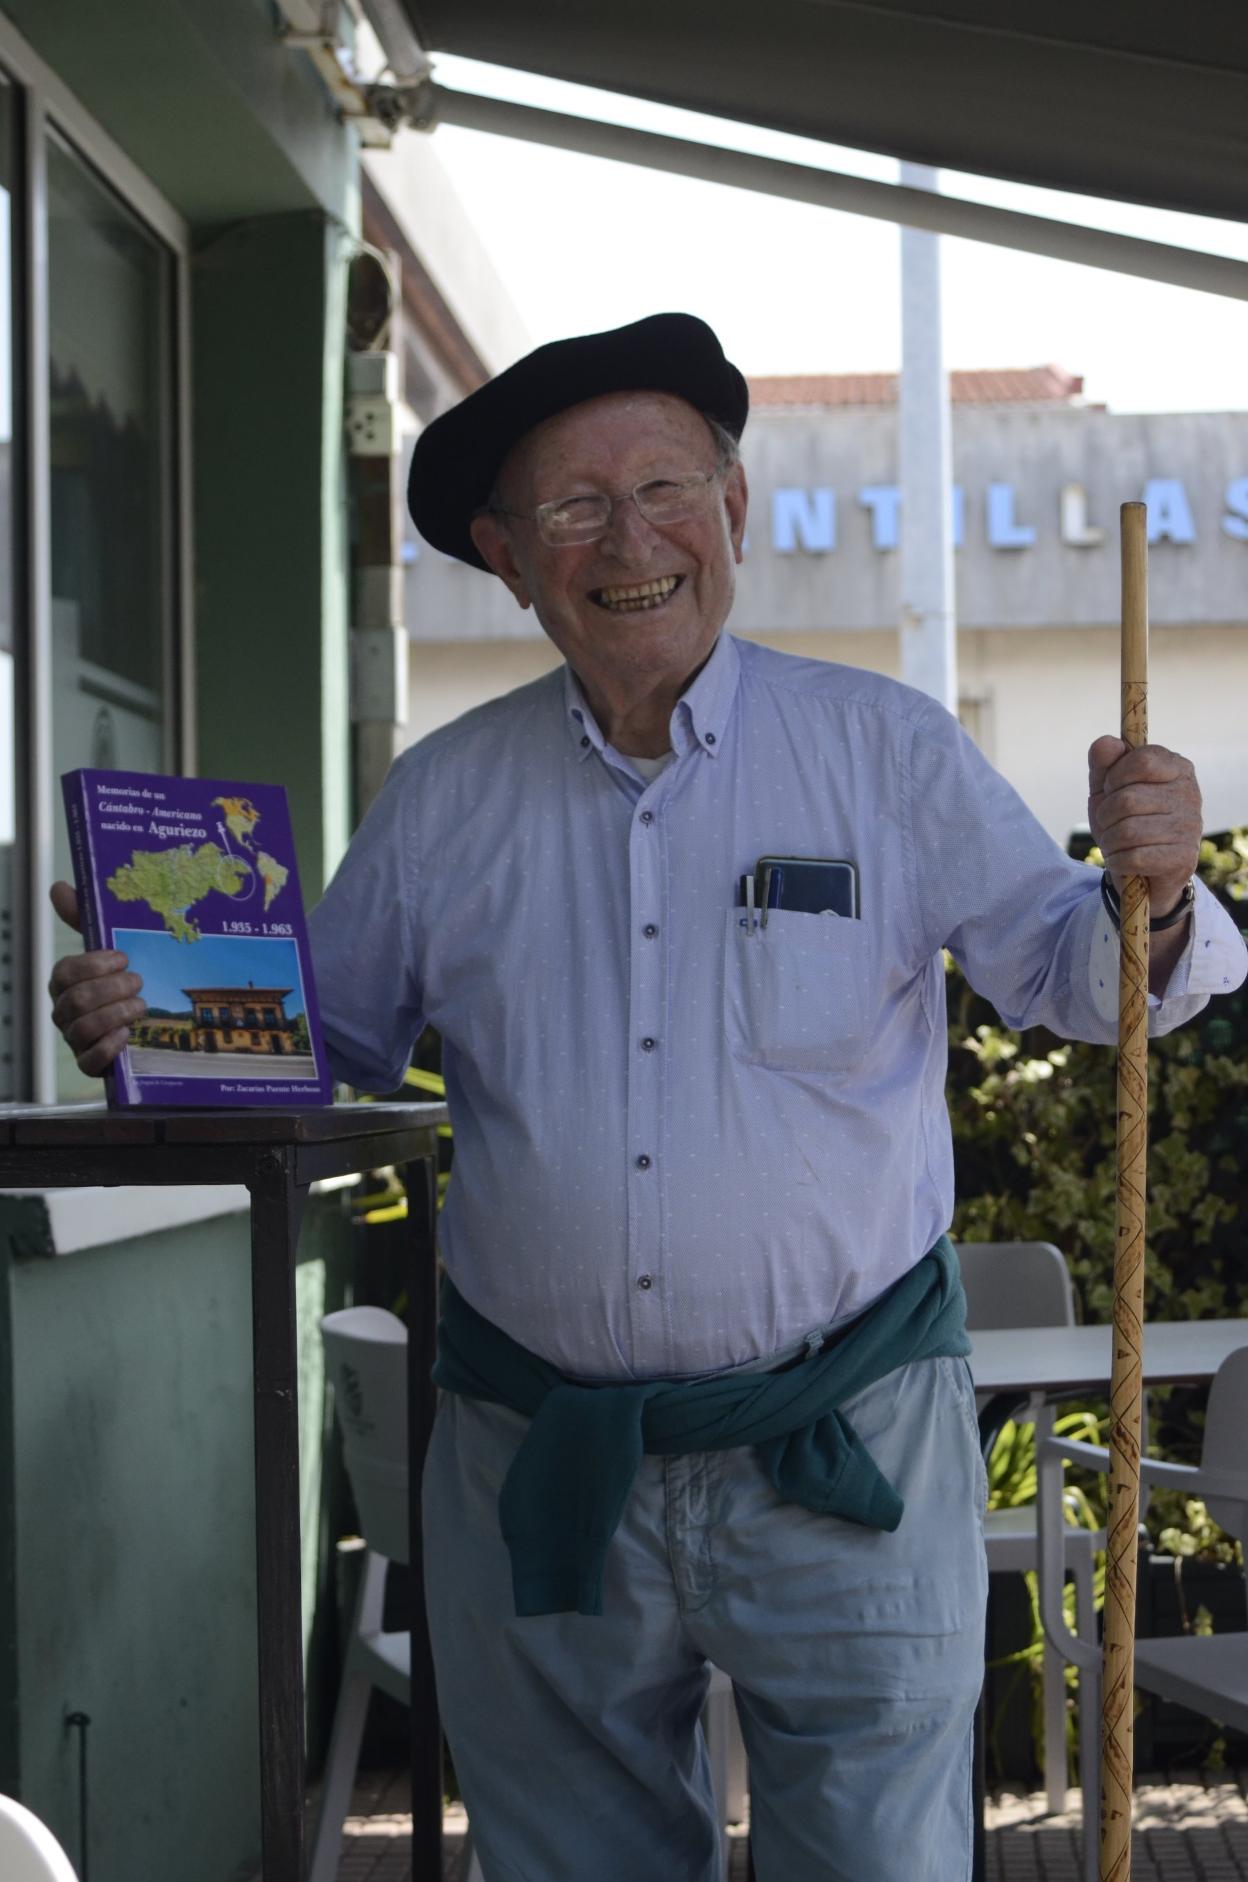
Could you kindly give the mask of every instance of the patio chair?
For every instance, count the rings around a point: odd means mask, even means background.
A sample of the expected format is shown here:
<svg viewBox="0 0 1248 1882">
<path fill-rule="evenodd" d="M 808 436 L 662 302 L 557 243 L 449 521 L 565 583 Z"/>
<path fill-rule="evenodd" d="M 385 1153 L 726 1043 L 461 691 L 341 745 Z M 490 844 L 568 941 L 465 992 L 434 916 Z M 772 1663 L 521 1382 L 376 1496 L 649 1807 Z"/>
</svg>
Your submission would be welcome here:
<svg viewBox="0 0 1248 1882">
<path fill-rule="evenodd" d="M 970 1331 L 1075 1325 L 1075 1294 L 1062 1252 L 1049 1242 L 1019 1242 L 963 1243 L 957 1249 L 967 1303 L 967 1324 Z M 1049 1811 L 1064 1810 L 1067 1784 L 1066 1745 L 1065 1664 L 1060 1653 L 1046 1640 L 1042 1668 L 1045 1791 Z M 1038 1509 L 1036 1504 L 987 1512 L 985 1538 L 989 1574 L 1022 1573 L 1039 1570 Z M 1105 1547 L 1104 1531 L 1070 1530 L 1066 1563 L 1076 1582 L 1079 1612 L 1092 1615 L 1094 1552 Z M 1035 1424 L 1037 1447 L 1052 1432 L 1053 1408 L 1039 1395 L 1033 1395 L 1026 1414 Z M 1079 1693 L 1081 1731 L 1095 1713 L 1086 1705 L 1082 1680 Z"/>
<path fill-rule="evenodd" d="M 960 1244 L 957 1249 L 967 1303 L 967 1323 L 969 1330 L 1075 1325 L 1074 1291 L 1065 1259 L 1052 1243 L 1020 1242 Z M 729 1679 L 715 1669 L 704 1721 L 721 1821 L 739 1821 L 748 1784 L 745 1755 Z M 1039 1560 L 1036 1505 L 989 1512 L 984 1523 L 989 1574 L 1036 1571 Z M 1045 1785 L 1050 1810 L 1064 1809 L 1066 1789 L 1065 1678 L 1063 1657 L 1046 1642 L 1043 1663 L 1045 1735 Z M 1104 1532 L 1071 1531 L 1069 1560 L 1088 1612 L 1092 1610 L 1092 1582 L 1095 1550 L 1105 1547 Z M 1037 1394 L 1027 1409 L 1036 1426 L 1037 1442 L 1052 1429 L 1052 1409 Z"/>
<path fill-rule="evenodd" d="M 377 1687 L 405 1706 L 410 1705 L 410 1640 L 407 1629 L 384 1631 L 383 1611 L 388 1563 L 409 1563 L 406 1369 L 407 1331 L 400 1319 L 382 1308 L 362 1306 L 331 1313 L 321 1321 L 327 1376 L 334 1389 L 334 1402 L 365 1549 L 326 1764 L 307 1882 L 334 1882 L 338 1872 L 343 1826 L 349 1808 L 370 1696 Z M 469 1856 L 461 1869 L 462 1882 L 475 1882 Z"/>
<path fill-rule="evenodd" d="M 1099 1823 L 1099 1773 L 1101 1654 L 1091 1610 L 1078 1616 L 1076 1633 L 1068 1628 L 1061 1600 L 1066 1565 L 1065 1552 L 1076 1533 L 1061 1519 L 1064 1461 L 1106 1474 L 1109 1469 L 1109 1451 L 1105 1448 L 1049 1436 L 1038 1452 L 1041 1555 L 1039 1582 L 1041 1614 L 1047 1638 L 1064 1657 L 1079 1668 L 1080 1685 L 1095 1697 L 1090 1719 L 1081 1707 L 1081 1779 L 1084 1827 L 1084 1876 L 1091 1882 L 1098 1876 L 1098 1836 L 1087 1831 Z M 1236 1539 L 1248 1538 L 1248 1469 L 1243 1436 L 1248 1420 L 1248 1343 L 1225 1359 L 1210 1386 L 1200 1466 L 1141 1458 L 1141 1499 L 1154 1486 L 1172 1487 L 1204 1500 L 1213 1519 Z M 1176 1702 L 1241 1731 L 1248 1731 L 1248 1632 L 1208 1636 L 1185 1635 L 1163 1639 L 1136 1639 L 1135 1684 L 1142 1690 Z"/>
<path fill-rule="evenodd" d="M 34 1814 L 11 1798 L 0 1795 L 0 1876 L 7 1882 L 76 1882 L 76 1872 L 56 1838 Z"/>
</svg>

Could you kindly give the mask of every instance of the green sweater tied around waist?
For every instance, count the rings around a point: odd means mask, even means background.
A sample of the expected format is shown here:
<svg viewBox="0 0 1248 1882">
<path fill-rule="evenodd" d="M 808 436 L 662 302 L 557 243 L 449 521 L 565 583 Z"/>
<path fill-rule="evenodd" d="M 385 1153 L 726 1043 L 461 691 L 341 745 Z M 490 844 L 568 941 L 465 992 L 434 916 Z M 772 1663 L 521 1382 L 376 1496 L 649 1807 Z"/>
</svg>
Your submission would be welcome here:
<svg viewBox="0 0 1248 1882">
<path fill-rule="evenodd" d="M 945 1236 L 826 1350 L 779 1372 L 741 1371 L 695 1380 L 593 1385 L 573 1382 L 475 1311 L 445 1279 L 434 1380 L 442 1389 L 506 1407 L 532 1420 L 501 1487 L 499 1520 L 511 1559 L 516 1612 L 520 1617 L 566 1612 L 600 1616 L 606 1551 L 623 1513 L 642 1455 L 673 1455 L 753 1445 L 778 1495 L 811 1510 L 883 1530 L 897 1529 L 904 1501 L 879 1470 L 839 1406 L 910 1360 L 970 1353 L 957 1252 Z"/>
</svg>

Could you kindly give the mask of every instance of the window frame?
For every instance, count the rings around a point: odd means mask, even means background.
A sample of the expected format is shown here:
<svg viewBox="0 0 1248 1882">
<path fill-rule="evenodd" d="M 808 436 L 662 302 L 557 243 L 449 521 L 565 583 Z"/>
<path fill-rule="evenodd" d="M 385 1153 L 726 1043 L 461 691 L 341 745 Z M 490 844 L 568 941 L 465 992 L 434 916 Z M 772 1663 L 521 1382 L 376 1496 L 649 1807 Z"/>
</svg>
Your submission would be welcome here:
<svg viewBox="0 0 1248 1882">
<path fill-rule="evenodd" d="M 47 898 L 61 805 L 52 759 L 52 703 L 47 186 L 47 136 L 54 134 L 169 252 L 171 271 L 167 449 L 173 482 L 168 607 L 164 626 L 163 699 L 168 770 L 193 776 L 196 766 L 195 732 L 191 453 L 190 234 L 185 220 L 14 28 L 0 14 L 0 72 L 9 84 L 16 124 L 11 257 L 13 296 L 13 619 L 17 670 L 15 760 L 17 827 L 14 900 L 15 1088 L 25 1101 L 56 1102 L 56 1060 L 46 981 L 64 940 Z"/>
</svg>

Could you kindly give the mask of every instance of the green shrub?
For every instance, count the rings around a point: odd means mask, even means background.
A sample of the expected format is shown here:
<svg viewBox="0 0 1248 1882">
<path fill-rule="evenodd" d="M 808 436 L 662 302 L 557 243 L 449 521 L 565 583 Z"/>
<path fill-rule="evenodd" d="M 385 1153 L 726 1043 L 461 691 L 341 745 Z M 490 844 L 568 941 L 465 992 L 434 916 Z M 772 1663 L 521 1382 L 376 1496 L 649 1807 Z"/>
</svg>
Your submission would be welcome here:
<svg viewBox="0 0 1248 1882">
<path fill-rule="evenodd" d="M 950 961 L 948 968 L 950 1070 L 947 1091 L 955 1145 L 958 1190 L 953 1233 L 962 1240 L 1050 1239 L 1068 1258 L 1084 1320 L 1098 1323 L 1112 1317 L 1115 1157 L 1115 1055 L 1110 1048 L 1060 1040 L 1039 1027 L 1020 1035 L 1005 1028 Z M 1248 990 L 1217 998 L 1189 1025 L 1153 1043 L 1150 1053 L 1146 1315 L 1153 1319 L 1215 1318 L 1244 1313 L 1248 1283 Z M 1248 913 L 1248 831 L 1239 830 L 1203 843 L 1199 873 L 1243 929 Z M 1169 1455 L 1193 1462 L 1199 1453 L 1204 1388 L 1176 1388 L 1149 1395 L 1154 1415 L 1152 1438 Z M 1157 1526 L 1176 1512 L 1159 1499 Z"/>
</svg>

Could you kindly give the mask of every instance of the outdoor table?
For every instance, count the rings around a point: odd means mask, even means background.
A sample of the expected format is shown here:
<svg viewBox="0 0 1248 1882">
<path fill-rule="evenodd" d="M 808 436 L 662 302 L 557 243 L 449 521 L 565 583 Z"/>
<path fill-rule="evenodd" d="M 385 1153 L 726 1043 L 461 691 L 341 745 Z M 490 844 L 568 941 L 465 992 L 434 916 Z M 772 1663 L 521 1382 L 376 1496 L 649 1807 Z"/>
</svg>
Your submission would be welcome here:
<svg viewBox="0 0 1248 1882">
<path fill-rule="evenodd" d="M 1058 1397 L 1074 1391 L 1107 1391 L 1111 1368 L 1111 1326 L 1086 1326 L 987 1330 L 972 1334 L 973 1350 L 969 1363 L 978 1392 L 1010 1395 L 1017 1401 L 1037 1392 Z M 1229 1353 L 1248 1343 L 1248 1319 L 1145 1323 L 1142 1374 L 1146 1386 L 1209 1381 Z"/>
<path fill-rule="evenodd" d="M 1112 1358 L 1112 1326 L 1104 1324 L 1088 1326 L 985 1330 L 971 1334 L 973 1349 L 969 1363 L 978 1395 L 987 1398 L 978 1420 L 986 1458 L 1004 1422 L 1035 1397 L 1057 1400 L 1077 1393 L 1108 1397 Z M 1142 1371 L 1144 1386 L 1208 1382 L 1231 1351 L 1248 1344 L 1248 1319 L 1145 1323 Z M 983 1821 L 986 1782 L 981 1706 L 977 1727 L 974 1785 L 976 1802 L 973 1882 L 985 1882 L 986 1860 Z"/>
<path fill-rule="evenodd" d="M 0 1108 L 0 1189 L 37 1190 L 81 1186 L 243 1184 L 250 1194 L 262 1882 L 303 1882 L 305 1785 L 295 1288 L 296 1253 L 301 1219 L 312 1182 L 388 1165 L 404 1166 L 411 1230 L 409 1369 L 412 1601 L 412 1876 L 419 1879 L 441 1877 L 441 1745 L 422 1596 L 419 1478 L 435 1405 L 431 1379 L 436 1321 L 436 1126 L 448 1118 L 444 1104 L 354 1104 L 304 1110 L 108 1110 L 102 1105 Z"/>
</svg>

